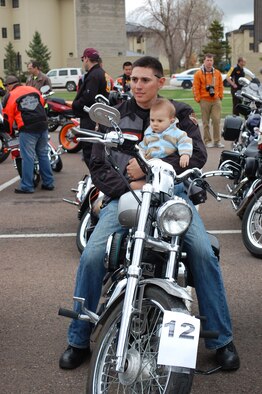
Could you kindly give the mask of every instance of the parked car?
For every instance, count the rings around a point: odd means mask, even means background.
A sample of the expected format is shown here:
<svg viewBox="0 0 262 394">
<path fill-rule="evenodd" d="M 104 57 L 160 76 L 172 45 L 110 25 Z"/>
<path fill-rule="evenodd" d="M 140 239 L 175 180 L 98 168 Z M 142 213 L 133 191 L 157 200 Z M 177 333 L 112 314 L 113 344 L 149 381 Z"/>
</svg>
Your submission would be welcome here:
<svg viewBox="0 0 262 394">
<path fill-rule="evenodd" d="M 185 89 L 189 89 L 192 88 L 193 83 L 194 75 L 199 69 L 200 68 L 191 68 L 180 73 L 172 74 L 170 80 L 170 85 L 176 87 L 181 87 Z M 245 68 L 244 69 L 247 77 L 251 78 L 250 79 L 255 77 L 255 76 L 249 69 Z M 225 87 L 228 87 L 229 85 L 226 79 L 227 74 L 225 73 L 226 74 L 222 74 L 223 83 Z"/>
<path fill-rule="evenodd" d="M 57 69 L 53 69 L 49 71 L 48 70 L 47 76 L 50 78 L 52 85 L 53 88 L 57 88 L 62 87 L 60 88 L 65 88 L 69 91 L 76 91 L 76 90 L 79 80 L 83 73 L 83 70 L 80 68 L 59 68 Z"/>
</svg>

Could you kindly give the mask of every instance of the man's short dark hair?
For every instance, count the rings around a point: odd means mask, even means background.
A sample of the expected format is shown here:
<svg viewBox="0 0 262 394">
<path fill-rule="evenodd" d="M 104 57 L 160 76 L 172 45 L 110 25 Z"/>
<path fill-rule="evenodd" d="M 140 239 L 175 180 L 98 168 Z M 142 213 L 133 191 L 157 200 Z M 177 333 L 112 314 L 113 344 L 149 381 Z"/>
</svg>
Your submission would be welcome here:
<svg viewBox="0 0 262 394">
<path fill-rule="evenodd" d="M 31 61 L 27 64 L 32 64 L 33 69 L 34 68 L 36 68 L 40 69 L 40 63 L 39 62 L 34 60 L 29 60 Z"/>
<path fill-rule="evenodd" d="M 122 67 L 124 70 L 124 67 L 132 66 L 132 62 L 128 61 L 127 61 L 125 62 L 124 62 Z"/>
<path fill-rule="evenodd" d="M 164 73 L 162 65 L 160 61 L 156 58 L 149 56 L 145 56 L 136 60 L 133 64 L 133 69 L 136 67 L 140 67 L 149 68 L 153 69 L 155 74 L 160 77 L 164 77 Z"/>
</svg>

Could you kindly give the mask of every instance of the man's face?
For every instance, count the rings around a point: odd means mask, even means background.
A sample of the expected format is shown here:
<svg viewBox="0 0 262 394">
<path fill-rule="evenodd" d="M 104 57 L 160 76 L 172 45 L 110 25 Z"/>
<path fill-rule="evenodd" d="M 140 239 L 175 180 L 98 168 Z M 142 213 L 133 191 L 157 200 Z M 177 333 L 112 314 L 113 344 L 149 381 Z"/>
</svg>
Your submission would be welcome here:
<svg viewBox="0 0 262 394">
<path fill-rule="evenodd" d="M 160 88 L 164 85 L 165 79 L 164 77 L 160 77 L 160 78 L 155 75 L 155 71 L 150 68 L 140 67 L 136 67 L 132 69 L 131 80 L 131 89 L 134 97 L 137 103 L 140 107 L 145 109 L 149 109 L 157 97 L 158 92 Z"/>
<path fill-rule="evenodd" d="M 240 60 L 239 64 L 241 68 L 245 67 L 246 63 L 246 59 L 241 59 L 243 60 Z"/>
<path fill-rule="evenodd" d="M 29 73 L 33 75 L 35 75 L 37 72 L 37 68 L 32 66 L 32 65 L 30 62 L 27 67 Z"/>
<path fill-rule="evenodd" d="M 206 70 L 210 71 L 211 70 L 213 66 L 214 60 L 212 57 L 206 57 L 204 60 L 204 65 L 206 69 Z"/>
<path fill-rule="evenodd" d="M 132 66 L 125 66 L 123 69 L 124 73 L 126 76 L 130 76 L 132 72 Z"/>
</svg>

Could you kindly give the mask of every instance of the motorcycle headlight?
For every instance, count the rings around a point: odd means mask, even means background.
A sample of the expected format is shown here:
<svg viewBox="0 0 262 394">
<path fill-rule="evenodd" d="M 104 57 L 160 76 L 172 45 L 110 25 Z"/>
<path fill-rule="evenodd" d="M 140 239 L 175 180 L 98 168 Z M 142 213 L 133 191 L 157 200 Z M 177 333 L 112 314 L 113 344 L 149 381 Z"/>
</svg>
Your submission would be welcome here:
<svg viewBox="0 0 262 394">
<path fill-rule="evenodd" d="M 187 230 L 191 223 L 192 217 L 192 210 L 190 206 L 182 199 L 178 197 L 173 199 L 166 202 L 158 209 L 157 214 L 157 221 L 158 227 L 163 235 L 170 236 L 181 235 Z"/>
</svg>

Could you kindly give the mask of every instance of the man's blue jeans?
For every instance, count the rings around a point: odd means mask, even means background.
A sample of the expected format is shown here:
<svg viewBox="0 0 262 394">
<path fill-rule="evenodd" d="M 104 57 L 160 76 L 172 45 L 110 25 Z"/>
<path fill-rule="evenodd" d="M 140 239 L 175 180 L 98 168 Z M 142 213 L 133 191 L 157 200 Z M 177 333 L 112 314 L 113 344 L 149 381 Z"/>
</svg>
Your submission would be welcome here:
<svg viewBox="0 0 262 394">
<path fill-rule="evenodd" d="M 21 189 L 30 191 L 34 191 L 34 186 L 33 182 L 34 174 L 34 161 L 36 154 L 39 162 L 40 173 L 42 181 L 45 186 L 49 186 L 53 185 L 54 181 L 52 170 L 48 155 L 48 132 L 47 130 L 43 132 L 20 132 L 19 135 L 20 150 L 22 159 L 22 178 L 20 184 Z"/>
<path fill-rule="evenodd" d="M 230 317 L 220 268 L 218 260 L 214 254 L 208 237 L 201 219 L 197 211 L 181 188 L 176 193 L 187 200 L 193 208 L 193 221 L 185 237 L 184 246 L 188 256 L 188 259 L 193 276 L 199 305 L 199 310 L 201 315 L 206 316 L 207 320 L 202 324 L 205 330 L 219 331 L 220 335 L 218 339 L 207 339 L 205 343 L 207 348 L 212 349 L 217 349 L 227 344 L 232 341 L 232 331 Z M 110 234 L 116 231 L 121 231 L 121 227 L 117 219 L 117 208 L 118 200 L 114 200 L 101 210 L 100 219 L 81 257 L 76 279 L 75 296 L 86 298 L 86 307 L 95 312 L 99 300 L 104 274 L 104 258 L 106 246 L 106 242 Z M 90 324 L 79 320 L 73 320 L 69 326 L 68 335 L 68 343 L 74 347 L 85 348 L 89 346 L 89 342 L 91 330 Z M 79 306 L 77 303 L 74 310 L 79 311 Z"/>
</svg>

